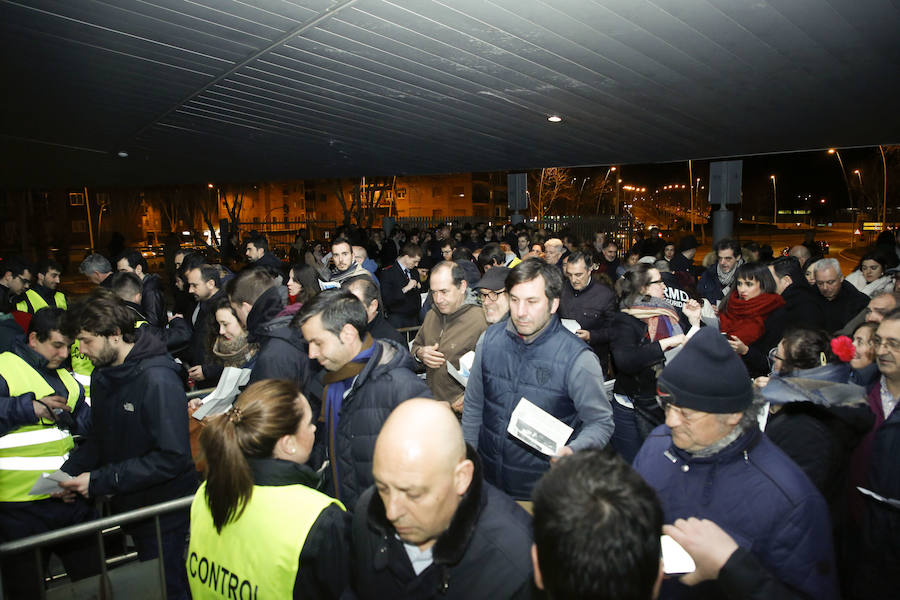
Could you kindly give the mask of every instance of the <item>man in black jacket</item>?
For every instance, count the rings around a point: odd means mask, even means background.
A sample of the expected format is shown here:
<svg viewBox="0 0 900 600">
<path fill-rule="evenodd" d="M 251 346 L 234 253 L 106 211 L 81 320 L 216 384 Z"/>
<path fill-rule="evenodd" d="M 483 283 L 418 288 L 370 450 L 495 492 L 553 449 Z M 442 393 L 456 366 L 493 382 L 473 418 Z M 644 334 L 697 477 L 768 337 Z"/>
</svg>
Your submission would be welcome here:
<svg viewBox="0 0 900 600">
<path fill-rule="evenodd" d="M 868 305 L 869 297 L 855 288 L 852 284 L 844 280 L 839 263 L 836 259 L 826 258 L 816 262 L 814 266 L 815 281 L 820 295 L 825 300 L 822 304 L 824 315 L 824 326 L 827 332 L 835 332 L 839 330 Z"/>
<path fill-rule="evenodd" d="M 391 263 L 385 264 L 379 276 L 388 321 L 396 328 L 411 327 L 419 324 L 418 314 L 421 307 L 421 286 L 416 268 L 423 255 L 422 249 L 418 246 L 413 244 L 403 246 L 397 259 Z"/>
<path fill-rule="evenodd" d="M 72 320 L 66 327 L 77 334 L 81 351 L 95 366 L 92 376 L 92 430 L 61 468 L 74 478 L 61 484 L 67 491 L 87 497 L 112 496 L 111 507 L 116 514 L 193 494 L 197 481 L 188 435 L 187 401 L 179 374 L 179 367 L 167 353 L 163 342 L 143 329 L 134 329 L 132 313 L 117 297 L 95 297 L 70 313 Z M 183 558 L 190 513 L 185 510 L 161 516 L 160 522 L 168 598 L 188 598 L 187 581 Z M 140 560 L 157 558 L 158 550 L 154 521 L 125 526 L 134 539 Z"/>
<path fill-rule="evenodd" d="M 219 271 L 215 266 L 204 264 L 188 270 L 185 274 L 189 292 L 198 303 L 194 312 L 190 317 L 193 330 L 187 356 L 189 366 L 188 375 L 196 381 L 204 383 L 203 387 L 215 386 L 223 370 L 223 366 L 209 360 L 208 345 L 211 327 L 216 327 L 214 322 L 216 306 L 222 298 L 226 296 L 224 290 L 220 289 Z"/>
<path fill-rule="evenodd" d="M 465 445 L 457 419 L 445 403 L 424 399 L 412 399 L 398 406 L 385 423 L 376 443 L 373 468 L 375 485 L 364 493 L 356 507 L 352 529 L 351 587 L 360 599 L 415 598 L 515 599 L 531 597 L 533 590 L 530 551 L 532 537 L 530 519 L 527 513 L 507 496 L 483 480 L 477 453 Z"/>
<path fill-rule="evenodd" d="M 809 286 L 803 273 L 798 259 L 791 256 L 778 258 L 768 267 L 776 283 L 776 290 L 786 302 L 787 322 L 793 326 L 820 329 L 825 328 L 825 318 L 822 299 L 815 289 Z"/>
<path fill-rule="evenodd" d="M 616 309 L 616 298 L 614 292 L 607 286 L 594 281 L 592 277 L 593 266 L 591 256 L 581 252 L 575 252 L 569 256 L 563 270 L 567 280 L 563 287 L 560 299 L 559 314 L 561 318 L 576 320 L 580 327 L 574 333 L 591 347 L 598 357 L 604 372 L 608 372 L 609 356 L 609 317 Z"/>
<path fill-rule="evenodd" d="M 119 272 L 132 272 L 142 280 L 142 294 L 141 305 L 142 311 L 151 326 L 158 329 L 164 329 L 167 322 L 165 301 L 160 276 L 148 272 L 148 264 L 140 252 L 136 250 L 127 250 L 117 258 L 116 267 Z"/>
<path fill-rule="evenodd" d="M 260 344 L 251 372 L 250 383 L 269 378 L 291 379 L 305 393 L 316 417 L 320 407 L 320 391 L 310 388 L 312 373 L 305 342 L 298 328 L 291 327 L 291 315 L 277 316 L 285 306 L 280 287 L 272 277 L 270 271 L 264 268 L 249 268 L 242 271 L 227 283 L 226 292 L 240 322 L 248 330 L 248 342 Z"/>
<path fill-rule="evenodd" d="M 185 319 L 179 316 L 171 318 L 162 328 L 157 328 L 150 325 L 141 307 L 142 289 L 142 284 L 140 280 L 134 273 L 124 272 L 118 272 L 108 279 L 111 291 L 122 300 L 132 313 L 136 327 L 146 327 L 164 342 L 169 351 L 174 351 L 185 346 L 189 342 L 191 335 L 191 329 Z"/>
<path fill-rule="evenodd" d="M 321 434 L 318 438 L 319 446 L 326 444 L 331 467 L 324 472 L 325 488 L 328 493 L 336 496 L 351 510 L 362 492 L 372 484 L 371 463 L 376 437 L 384 421 L 397 405 L 410 398 L 431 395 L 426 383 L 415 375 L 413 361 L 405 347 L 388 340 L 375 340 L 366 331 L 366 314 L 362 303 L 348 290 L 335 289 L 322 292 L 303 306 L 295 321 L 309 345 L 309 356 L 316 359 L 326 371 L 322 380 L 325 385 Z"/>
<path fill-rule="evenodd" d="M 381 309 L 382 302 L 378 288 L 370 276 L 361 275 L 343 281 L 342 287 L 347 289 L 363 303 L 367 314 L 368 322 L 368 332 L 376 339 L 390 339 L 403 346 L 408 346 L 407 339 L 383 317 Z"/>
<path fill-rule="evenodd" d="M 258 234 L 249 239 L 246 244 L 245 255 L 249 263 L 249 266 L 264 267 L 272 271 L 273 275 L 278 274 L 283 277 L 284 265 L 276 256 L 269 251 L 269 245 L 265 236 Z"/>
</svg>

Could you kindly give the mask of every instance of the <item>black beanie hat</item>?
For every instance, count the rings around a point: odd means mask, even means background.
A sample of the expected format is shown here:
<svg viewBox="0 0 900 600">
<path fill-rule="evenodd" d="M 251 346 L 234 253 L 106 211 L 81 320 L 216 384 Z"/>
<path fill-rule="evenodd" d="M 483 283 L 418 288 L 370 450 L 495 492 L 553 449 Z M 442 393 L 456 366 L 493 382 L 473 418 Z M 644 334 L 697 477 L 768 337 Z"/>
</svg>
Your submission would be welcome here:
<svg viewBox="0 0 900 600">
<path fill-rule="evenodd" d="M 679 252 L 697 248 L 699 245 L 694 235 L 689 234 L 680 239 L 677 249 Z"/>
<path fill-rule="evenodd" d="M 742 412 L 751 404 L 753 396 L 752 386 L 748 372 L 743 362 L 727 342 L 722 334 L 715 327 L 704 327 L 688 341 L 672 361 L 667 364 L 658 378 L 659 387 L 673 396 L 671 400 L 675 405 L 709 413 L 724 414 Z"/>
</svg>

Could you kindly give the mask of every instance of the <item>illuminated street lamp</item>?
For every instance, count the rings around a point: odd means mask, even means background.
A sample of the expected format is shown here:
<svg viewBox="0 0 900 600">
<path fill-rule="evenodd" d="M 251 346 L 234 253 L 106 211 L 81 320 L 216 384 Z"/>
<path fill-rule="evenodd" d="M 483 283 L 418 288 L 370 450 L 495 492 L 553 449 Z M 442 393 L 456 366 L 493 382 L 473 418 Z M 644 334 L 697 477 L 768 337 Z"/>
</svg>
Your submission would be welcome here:
<svg viewBox="0 0 900 600">
<path fill-rule="evenodd" d="M 852 196 L 850 191 L 849 184 L 839 151 L 835 148 L 829 148 L 827 152 L 836 156 L 838 160 L 842 175 L 843 179 L 844 179 L 847 192 L 848 200 L 850 205 L 851 215 L 853 210 L 852 203 Z"/>
<path fill-rule="evenodd" d="M 774 204 L 773 213 L 773 224 L 777 225 L 777 194 L 776 181 L 776 177 L 774 174 L 769 176 L 772 183 L 773 189 L 773 206 Z"/>
</svg>

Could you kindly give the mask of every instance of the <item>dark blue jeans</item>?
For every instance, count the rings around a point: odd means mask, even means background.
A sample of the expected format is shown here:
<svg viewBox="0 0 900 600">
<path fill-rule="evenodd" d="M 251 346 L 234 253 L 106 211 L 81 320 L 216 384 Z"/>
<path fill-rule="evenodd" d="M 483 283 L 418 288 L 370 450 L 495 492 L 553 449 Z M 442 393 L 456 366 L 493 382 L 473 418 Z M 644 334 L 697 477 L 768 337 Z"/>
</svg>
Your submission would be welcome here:
<svg viewBox="0 0 900 600">
<path fill-rule="evenodd" d="M 613 415 L 615 427 L 611 442 L 614 449 L 631 465 L 643 442 L 643 438 L 637 423 L 637 417 L 634 410 L 623 406 L 616 401 L 612 400 Z"/>
</svg>

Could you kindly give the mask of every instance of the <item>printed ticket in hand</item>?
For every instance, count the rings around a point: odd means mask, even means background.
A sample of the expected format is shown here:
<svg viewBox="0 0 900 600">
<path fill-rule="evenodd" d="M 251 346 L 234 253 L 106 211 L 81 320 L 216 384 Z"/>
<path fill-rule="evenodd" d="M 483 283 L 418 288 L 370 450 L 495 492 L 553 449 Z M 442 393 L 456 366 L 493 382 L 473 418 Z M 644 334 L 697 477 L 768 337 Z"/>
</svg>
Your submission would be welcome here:
<svg viewBox="0 0 900 600">
<path fill-rule="evenodd" d="M 572 434 L 573 429 L 526 399 L 522 397 L 513 412 L 507 430 L 513 436 L 547 456 L 557 456 Z"/>
<path fill-rule="evenodd" d="M 450 360 L 446 361 L 448 373 L 464 387 L 467 386 L 468 380 L 474 360 L 475 355 L 474 351 L 470 351 L 459 358 L 459 369 L 455 368 Z"/>
<path fill-rule="evenodd" d="M 580 325 L 576 320 L 572 319 L 563 318 L 560 323 L 568 330 L 573 333 L 581 329 Z"/>
</svg>

